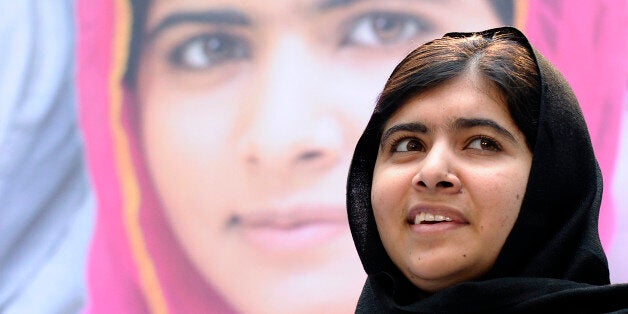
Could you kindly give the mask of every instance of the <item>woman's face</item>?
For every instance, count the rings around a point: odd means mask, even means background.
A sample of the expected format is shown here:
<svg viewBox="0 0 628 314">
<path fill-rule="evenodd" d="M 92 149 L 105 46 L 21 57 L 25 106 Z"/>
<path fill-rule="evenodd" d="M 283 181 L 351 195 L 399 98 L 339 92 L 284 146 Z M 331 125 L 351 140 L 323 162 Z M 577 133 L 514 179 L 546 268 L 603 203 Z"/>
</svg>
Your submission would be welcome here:
<svg viewBox="0 0 628 314">
<path fill-rule="evenodd" d="M 302 1 L 242 1 L 154 0 L 145 25 L 146 36 L 140 60 L 136 93 L 140 110 L 140 135 L 148 167 L 175 235 L 193 264 L 238 310 L 246 312 L 292 312 L 299 310 L 353 312 L 365 277 L 350 236 L 345 209 L 345 192 L 346 175 L 355 143 L 372 110 L 378 92 L 397 61 L 417 45 L 451 30 L 474 30 L 497 26 L 498 19 L 485 2 L 449 1 L 359 1 L 308 0 Z"/>
<path fill-rule="evenodd" d="M 491 83 L 473 74 L 463 74 L 408 101 L 388 120 L 385 126 L 375 166 L 371 197 L 376 224 L 383 244 L 390 258 L 411 282 L 424 291 L 433 292 L 482 275 L 491 268 L 517 218 L 525 191 L 531 165 L 532 155 L 526 144 L 525 138 L 512 119 L 499 92 Z"/>
</svg>

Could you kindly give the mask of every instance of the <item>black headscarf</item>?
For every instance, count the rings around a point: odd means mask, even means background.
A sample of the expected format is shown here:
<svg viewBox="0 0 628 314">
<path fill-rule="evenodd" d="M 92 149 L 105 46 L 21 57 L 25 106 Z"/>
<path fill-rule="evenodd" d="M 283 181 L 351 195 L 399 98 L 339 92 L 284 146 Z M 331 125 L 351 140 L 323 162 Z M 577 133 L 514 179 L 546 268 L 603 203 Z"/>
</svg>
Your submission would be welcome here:
<svg viewBox="0 0 628 314">
<path fill-rule="evenodd" d="M 449 33 L 444 37 L 467 37 L 478 34 L 489 38 L 496 33 L 507 34 L 528 49 L 537 64 L 541 82 L 541 98 L 535 144 L 531 147 L 533 158 L 528 183 L 518 218 L 491 270 L 481 278 L 450 287 L 430 295 L 421 292 L 395 266 L 383 247 L 375 222 L 370 197 L 373 172 L 379 145 L 379 130 L 395 110 L 375 111 L 356 147 L 349 174 L 347 192 L 347 205 L 352 235 L 364 268 L 368 275 L 357 309 L 359 313 L 426 312 L 535 312 L 559 309 L 563 312 L 607 312 L 628 308 L 628 285 L 610 285 L 607 261 L 600 242 L 597 228 L 602 189 L 602 176 L 595 158 L 587 128 L 575 95 L 562 75 L 532 47 L 524 35 L 515 28 L 505 27 L 477 33 Z M 396 110 L 404 103 L 398 103 Z"/>
</svg>

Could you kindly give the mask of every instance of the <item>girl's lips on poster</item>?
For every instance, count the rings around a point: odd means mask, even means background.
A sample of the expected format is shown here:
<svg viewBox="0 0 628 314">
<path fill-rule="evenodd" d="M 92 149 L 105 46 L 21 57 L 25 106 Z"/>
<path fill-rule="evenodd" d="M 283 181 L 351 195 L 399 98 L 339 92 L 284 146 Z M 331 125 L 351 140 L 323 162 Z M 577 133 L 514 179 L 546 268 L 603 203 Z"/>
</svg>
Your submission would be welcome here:
<svg viewBox="0 0 628 314">
<path fill-rule="evenodd" d="M 241 232 L 246 242 L 259 249 L 279 253 L 283 251 L 288 252 L 313 249 L 314 247 L 324 245 L 348 230 L 348 225 L 345 207 L 324 205 L 303 205 L 280 209 L 259 209 L 246 214 L 237 214 L 232 216 L 230 224 Z"/>
</svg>

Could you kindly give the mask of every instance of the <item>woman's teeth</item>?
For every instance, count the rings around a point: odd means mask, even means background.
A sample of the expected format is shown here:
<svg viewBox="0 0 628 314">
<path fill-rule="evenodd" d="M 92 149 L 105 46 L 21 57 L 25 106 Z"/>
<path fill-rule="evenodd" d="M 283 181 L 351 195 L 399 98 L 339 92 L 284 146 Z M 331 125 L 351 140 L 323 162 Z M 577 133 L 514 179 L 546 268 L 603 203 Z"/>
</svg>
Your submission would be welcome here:
<svg viewBox="0 0 628 314">
<path fill-rule="evenodd" d="M 452 219 L 448 217 L 441 215 L 435 215 L 428 213 L 422 212 L 418 214 L 417 214 L 414 219 L 414 224 L 419 224 L 423 222 L 440 222 L 445 221 L 449 222 L 453 220 Z"/>
</svg>

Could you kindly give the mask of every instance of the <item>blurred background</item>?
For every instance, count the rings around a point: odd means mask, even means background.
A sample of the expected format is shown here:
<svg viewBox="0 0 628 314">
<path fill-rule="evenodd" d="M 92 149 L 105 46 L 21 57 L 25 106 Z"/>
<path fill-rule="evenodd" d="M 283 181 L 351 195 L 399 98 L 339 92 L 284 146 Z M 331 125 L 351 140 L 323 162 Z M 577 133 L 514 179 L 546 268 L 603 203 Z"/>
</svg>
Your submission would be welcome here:
<svg viewBox="0 0 628 314">
<path fill-rule="evenodd" d="M 154 312 L 267 313 L 353 313 L 365 276 L 346 224 L 345 185 L 352 150 L 393 67 L 413 48 L 450 31 L 476 31 L 507 25 L 518 27 L 529 37 L 534 46 L 560 69 L 572 86 L 582 107 L 606 184 L 599 223 L 601 240 L 608 257 L 612 282 L 628 282 L 628 205 L 628 133 L 624 121 L 628 107 L 628 3 L 624 0 L 442 0 L 275 0 L 271 1 L 171 0 L 0 0 L 0 70 L 0 313 Z"/>
</svg>

